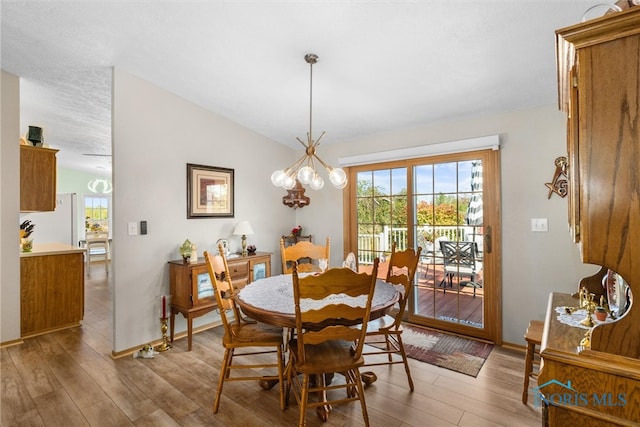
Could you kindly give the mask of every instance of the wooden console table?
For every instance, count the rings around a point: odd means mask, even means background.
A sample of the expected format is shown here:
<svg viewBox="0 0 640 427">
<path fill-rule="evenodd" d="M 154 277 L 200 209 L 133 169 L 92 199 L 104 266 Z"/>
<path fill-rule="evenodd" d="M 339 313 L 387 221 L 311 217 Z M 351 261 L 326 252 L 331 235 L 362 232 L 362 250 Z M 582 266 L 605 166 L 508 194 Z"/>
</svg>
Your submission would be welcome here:
<svg viewBox="0 0 640 427">
<path fill-rule="evenodd" d="M 206 314 L 216 309 L 215 297 L 205 260 L 202 256 L 197 263 L 186 263 L 182 260 L 169 261 L 170 290 L 171 296 L 170 331 L 170 339 L 173 343 L 175 327 L 175 313 L 181 313 L 187 321 L 188 352 L 192 347 L 192 329 L 193 319 Z M 241 288 L 251 282 L 260 278 L 269 277 L 271 273 L 271 253 L 258 252 L 254 255 L 229 257 L 227 259 L 232 281 L 237 288 Z"/>
</svg>

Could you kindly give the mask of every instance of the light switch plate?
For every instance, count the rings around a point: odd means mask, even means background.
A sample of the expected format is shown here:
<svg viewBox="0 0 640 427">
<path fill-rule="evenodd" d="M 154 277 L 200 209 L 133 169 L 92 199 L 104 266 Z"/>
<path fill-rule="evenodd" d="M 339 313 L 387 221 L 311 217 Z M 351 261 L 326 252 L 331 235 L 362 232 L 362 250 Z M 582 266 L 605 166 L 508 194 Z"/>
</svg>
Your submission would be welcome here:
<svg viewBox="0 0 640 427">
<path fill-rule="evenodd" d="M 137 222 L 129 222 L 128 225 L 128 235 L 130 236 L 137 235 L 138 233 L 138 231 Z"/>
<path fill-rule="evenodd" d="M 531 231 L 534 232 L 548 232 L 548 219 L 546 218 L 532 218 L 531 221 Z"/>
</svg>

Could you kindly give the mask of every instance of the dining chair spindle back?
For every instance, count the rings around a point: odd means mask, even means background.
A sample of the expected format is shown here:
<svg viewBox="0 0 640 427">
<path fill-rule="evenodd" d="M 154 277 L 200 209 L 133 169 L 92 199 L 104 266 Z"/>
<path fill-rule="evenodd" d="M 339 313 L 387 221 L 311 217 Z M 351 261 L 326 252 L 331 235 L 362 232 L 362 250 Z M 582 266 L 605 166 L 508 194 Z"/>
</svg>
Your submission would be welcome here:
<svg viewBox="0 0 640 427">
<path fill-rule="evenodd" d="M 418 246 L 417 251 L 410 247 L 403 251 L 396 251 L 396 243 L 392 243 L 392 249 L 385 281 L 398 286 L 400 294 L 398 305 L 395 315 L 386 314 L 380 318 L 370 321 L 367 326 L 366 343 L 370 344 L 363 353 L 365 357 L 365 366 L 374 366 L 398 364 L 404 364 L 410 390 L 414 391 L 414 385 L 411 375 L 407 356 L 402 338 L 402 322 L 408 300 L 412 290 L 416 272 L 420 259 L 422 247 Z M 373 355 L 387 354 L 386 361 Z"/>
<path fill-rule="evenodd" d="M 281 410 L 285 410 L 284 365 L 284 354 L 283 333 L 282 329 L 257 322 L 244 319 L 239 308 L 235 302 L 235 292 L 225 254 L 224 248 L 219 244 L 219 255 L 213 255 L 205 250 L 204 254 L 224 330 L 223 341 L 224 353 L 219 375 L 217 392 L 213 407 L 213 413 L 217 413 L 219 406 L 223 388 L 225 382 L 240 381 L 253 381 L 257 382 L 274 381 L 279 381 L 280 401 Z M 237 363 L 256 355 L 271 354 L 275 355 L 275 360 L 261 363 Z M 263 375 L 257 376 L 253 370 L 271 369 L 277 371 L 271 375 Z"/>
<path fill-rule="evenodd" d="M 307 241 L 300 241 L 293 245 L 285 247 L 285 240 L 281 239 L 280 244 L 281 252 L 282 268 L 283 274 L 291 274 L 293 263 L 298 263 L 298 272 L 321 272 L 320 268 L 317 264 L 319 259 L 325 259 L 329 260 L 330 254 L 330 238 L 327 237 L 325 245 L 317 245 Z M 300 262 L 302 259 L 311 261 L 309 262 Z"/>
<path fill-rule="evenodd" d="M 375 258 L 372 274 L 357 273 L 348 268 L 334 268 L 317 275 L 310 275 L 300 278 L 295 263 L 292 271 L 296 324 L 296 335 L 289 343 L 289 361 L 287 367 L 287 403 L 292 389 L 300 408 L 299 426 L 305 426 L 306 409 L 319 407 L 321 412 L 332 405 L 343 404 L 354 401 L 360 401 L 365 425 L 369 425 L 363 387 L 359 369 L 364 363 L 362 352 L 367 323 L 370 316 L 372 299 L 375 288 L 379 260 Z M 342 373 L 346 379 L 344 383 L 325 384 L 325 374 Z M 344 303 L 336 304 L 331 301 L 331 295 L 345 294 L 353 298 L 353 306 Z M 346 395 L 334 394 L 328 399 L 327 391 L 344 389 Z M 309 393 L 318 392 L 322 397 L 316 401 L 309 401 Z M 364 326 L 360 328 L 352 327 L 359 324 Z M 326 420 L 328 411 L 322 419 Z"/>
</svg>

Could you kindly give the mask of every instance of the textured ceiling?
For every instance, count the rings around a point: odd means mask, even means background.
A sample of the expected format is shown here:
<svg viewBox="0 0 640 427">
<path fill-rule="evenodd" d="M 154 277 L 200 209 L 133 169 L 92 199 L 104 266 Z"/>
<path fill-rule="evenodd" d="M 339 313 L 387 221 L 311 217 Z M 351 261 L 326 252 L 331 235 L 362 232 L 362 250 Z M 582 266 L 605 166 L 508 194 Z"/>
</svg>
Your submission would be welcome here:
<svg viewBox="0 0 640 427">
<path fill-rule="evenodd" d="M 525 1 L 227 1 L 1 1 L 1 67 L 21 77 L 21 133 L 26 133 L 28 125 L 43 126 L 46 144 L 59 149 L 59 165 L 99 173 L 110 173 L 110 157 L 91 156 L 111 153 L 111 67 L 116 66 L 292 148 L 299 148 L 296 137 L 304 137 L 309 127 L 309 67 L 303 55 L 316 52 L 320 59 L 314 67 L 313 129 L 327 131 L 323 144 L 439 122 L 556 103 L 555 29 L 578 23 L 587 9 L 603 0 Z"/>
</svg>

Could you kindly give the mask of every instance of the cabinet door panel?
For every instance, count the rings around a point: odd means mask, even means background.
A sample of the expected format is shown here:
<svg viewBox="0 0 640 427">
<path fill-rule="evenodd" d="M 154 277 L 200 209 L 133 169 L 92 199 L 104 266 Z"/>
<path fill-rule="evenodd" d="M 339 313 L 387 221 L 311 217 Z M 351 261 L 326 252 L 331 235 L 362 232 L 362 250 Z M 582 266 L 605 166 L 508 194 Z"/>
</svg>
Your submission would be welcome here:
<svg viewBox="0 0 640 427">
<path fill-rule="evenodd" d="M 193 268 L 191 272 L 192 284 L 192 288 L 191 292 L 192 296 L 193 304 L 195 306 L 206 303 L 214 303 L 215 301 L 214 289 L 209 274 L 207 265 Z"/>
<path fill-rule="evenodd" d="M 637 172 L 640 161 L 640 143 L 637 124 L 640 119 L 638 86 L 640 88 L 640 62 L 637 58 L 640 51 L 640 34 L 581 49 L 578 53 L 578 88 L 580 120 L 579 137 L 580 177 L 580 230 L 584 262 L 611 267 L 615 266 L 617 272 L 626 277 L 631 276 L 631 262 L 639 256 L 637 240 L 628 238 L 629 228 L 640 215 L 640 204 L 631 202 L 640 187 L 640 176 Z"/>
<path fill-rule="evenodd" d="M 58 150 L 20 145 L 20 212 L 48 211 L 54 211 L 56 204 L 56 154 Z"/>
</svg>

